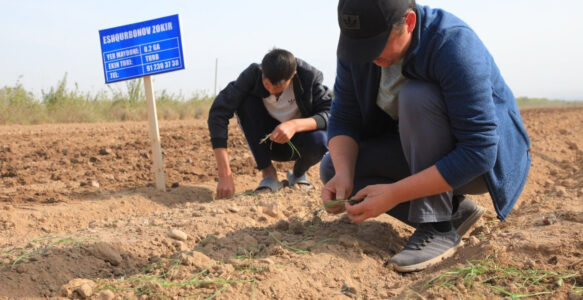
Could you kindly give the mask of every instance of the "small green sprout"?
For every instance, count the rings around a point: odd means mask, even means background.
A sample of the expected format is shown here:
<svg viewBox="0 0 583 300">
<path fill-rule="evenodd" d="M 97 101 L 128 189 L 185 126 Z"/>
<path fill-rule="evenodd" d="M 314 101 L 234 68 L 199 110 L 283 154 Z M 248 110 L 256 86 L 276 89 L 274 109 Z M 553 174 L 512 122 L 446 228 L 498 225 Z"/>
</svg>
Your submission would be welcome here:
<svg viewBox="0 0 583 300">
<path fill-rule="evenodd" d="M 291 160 L 293 157 L 294 153 L 298 155 L 297 156 L 301 158 L 301 155 L 299 151 L 295 145 L 290 141 L 285 142 L 290 146 L 290 147 L 292 151 L 290 158 Z M 260 140 L 260 144 L 264 143 L 268 141 L 270 142 L 270 150 L 271 148 L 273 143 L 274 142 L 268 139 L 271 137 L 272 133 L 268 134 L 264 137 L 264 138 Z"/>
</svg>

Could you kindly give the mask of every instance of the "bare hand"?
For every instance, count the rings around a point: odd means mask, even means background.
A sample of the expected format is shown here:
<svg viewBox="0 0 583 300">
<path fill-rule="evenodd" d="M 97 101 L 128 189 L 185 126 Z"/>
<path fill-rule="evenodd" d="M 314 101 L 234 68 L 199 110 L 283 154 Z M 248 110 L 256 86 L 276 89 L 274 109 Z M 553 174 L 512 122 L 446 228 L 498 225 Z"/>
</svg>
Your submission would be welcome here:
<svg viewBox="0 0 583 300">
<path fill-rule="evenodd" d="M 392 190 L 392 184 L 381 184 L 377 185 L 370 185 L 357 192 L 351 199 L 363 199 L 363 201 L 357 204 L 351 205 L 347 203 L 345 205 L 346 213 L 353 223 L 361 223 L 367 219 L 376 217 L 390 210 L 400 203 L 394 196 Z"/>
<path fill-rule="evenodd" d="M 270 139 L 274 142 L 281 144 L 288 142 L 295 134 L 297 132 L 296 127 L 292 121 L 294 121 L 292 119 L 291 121 L 287 121 L 280 124 L 275 128 L 271 134 Z"/>
<path fill-rule="evenodd" d="M 325 207 L 328 202 L 335 200 L 346 200 L 348 196 L 352 193 L 353 185 L 352 179 L 347 176 L 337 174 L 322 188 L 322 201 Z M 345 211 L 345 207 L 343 204 L 339 204 L 325 208 L 327 212 L 333 214 L 337 214 L 341 213 Z"/>
<path fill-rule="evenodd" d="M 228 175 L 230 176 L 219 177 L 219 179 L 217 187 L 217 197 L 218 199 L 223 198 L 229 198 L 233 196 L 234 194 L 235 188 L 234 181 L 232 175 Z"/>
</svg>

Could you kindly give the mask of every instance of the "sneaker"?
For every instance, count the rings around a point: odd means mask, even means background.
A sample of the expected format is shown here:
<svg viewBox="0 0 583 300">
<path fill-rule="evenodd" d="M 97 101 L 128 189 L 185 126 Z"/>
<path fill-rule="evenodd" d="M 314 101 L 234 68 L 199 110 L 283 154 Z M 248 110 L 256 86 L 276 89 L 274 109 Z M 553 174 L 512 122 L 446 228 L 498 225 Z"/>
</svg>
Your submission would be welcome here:
<svg viewBox="0 0 583 300">
<path fill-rule="evenodd" d="M 429 266 L 437 263 L 453 255 L 455 251 L 461 244 L 461 238 L 455 229 L 445 232 L 440 232 L 433 228 L 432 224 L 422 223 L 417 228 L 402 251 L 387 261 L 387 264 L 393 264 L 396 270 L 400 272 L 411 272 L 425 269 Z"/>
<path fill-rule="evenodd" d="M 469 232 L 469 230 L 481 217 L 485 213 L 485 208 L 478 205 L 474 203 L 471 199 L 460 196 L 454 196 L 460 198 L 459 202 L 459 206 L 456 212 L 452 216 L 452 223 L 458 234 L 462 237 Z"/>
</svg>

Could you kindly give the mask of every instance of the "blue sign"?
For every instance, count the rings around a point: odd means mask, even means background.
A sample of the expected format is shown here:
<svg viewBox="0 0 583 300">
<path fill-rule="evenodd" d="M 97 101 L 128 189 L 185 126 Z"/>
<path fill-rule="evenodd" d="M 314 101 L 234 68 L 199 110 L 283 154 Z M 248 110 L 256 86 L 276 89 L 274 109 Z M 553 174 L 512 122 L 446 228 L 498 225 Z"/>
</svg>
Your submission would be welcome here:
<svg viewBox="0 0 583 300">
<path fill-rule="evenodd" d="M 178 14 L 161 18 L 108 29 L 99 30 L 105 78 L 105 83 L 110 83 L 177 70 L 184 69 L 184 63 Z"/>
</svg>

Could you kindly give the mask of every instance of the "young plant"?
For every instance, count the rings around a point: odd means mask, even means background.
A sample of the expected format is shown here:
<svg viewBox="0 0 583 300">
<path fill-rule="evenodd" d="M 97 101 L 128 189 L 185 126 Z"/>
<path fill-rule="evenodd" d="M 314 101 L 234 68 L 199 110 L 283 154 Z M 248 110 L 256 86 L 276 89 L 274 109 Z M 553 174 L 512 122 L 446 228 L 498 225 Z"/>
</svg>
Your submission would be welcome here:
<svg viewBox="0 0 583 300">
<path fill-rule="evenodd" d="M 290 141 L 285 142 L 291 147 L 292 153 L 290 157 L 290 159 L 292 159 L 294 154 L 298 154 L 296 155 L 301 158 L 301 155 L 299 151 L 295 145 Z M 270 142 L 270 150 L 272 147 L 273 141 L 269 140 L 272 134 L 270 133 L 271 134 L 267 134 L 264 138 L 260 140 L 260 144 L 264 143 L 268 141 Z"/>
<path fill-rule="evenodd" d="M 328 202 L 324 204 L 324 208 L 329 208 L 338 205 L 343 204 L 348 202 L 350 205 L 354 205 L 359 203 L 363 201 L 365 199 L 363 198 L 358 199 L 354 199 L 350 198 L 352 199 L 338 200 L 333 200 Z"/>
<path fill-rule="evenodd" d="M 529 269 L 522 269 L 512 266 L 506 266 L 497 264 L 490 257 L 485 260 L 477 260 L 467 261 L 465 266 L 450 269 L 422 284 L 416 292 L 421 293 L 433 288 L 435 293 L 439 293 L 442 289 L 454 291 L 459 296 L 463 296 L 465 292 L 461 292 L 458 288 L 459 284 L 463 285 L 470 293 L 483 293 L 483 289 L 490 289 L 500 293 L 496 296 L 504 296 L 514 299 L 536 297 L 542 296 L 553 298 L 552 296 L 543 296 L 545 295 L 553 295 L 557 289 L 566 283 L 571 284 L 571 289 L 575 294 L 581 289 L 577 285 L 576 277 L 579 272 L 567 270 L 554 270 L 556 271 Z"/>
</svg>

